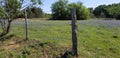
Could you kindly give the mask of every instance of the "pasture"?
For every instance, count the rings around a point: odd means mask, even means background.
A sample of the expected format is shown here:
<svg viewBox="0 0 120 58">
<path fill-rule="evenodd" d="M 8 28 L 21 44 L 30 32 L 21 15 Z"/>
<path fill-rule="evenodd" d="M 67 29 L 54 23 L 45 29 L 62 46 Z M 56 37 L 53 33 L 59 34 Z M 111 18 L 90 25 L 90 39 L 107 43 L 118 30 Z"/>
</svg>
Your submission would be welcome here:
<svg viewBox="0 0 120 58">
<path fill-rule="evenodd" d="M 22 39 L 25 39 L 25 30 L 24 21 L 22 20 L 16 20 L 12 22 L 12 27 L 10 32 L 9 35 L 13 34 L 13 38 L 12 36 L 11 39 L 3 40 L 5 41 L 0 41 L 0 58 L 46 58 L 44 57 L 53 58 L 60 57 L 66 50 L 70 50 L 72 45 L 71 32 L 71 21 L 57 21 L 48 20 L 50 21 L 32 20 L 28 20 L 28 27 L 29 39 L 31 39 L 27 42 L 23 42 L 18 45 L 9 46 L 11 45 L 9 45 L 11 41 L 11 40 L 15 40 L 18 41 Z M 120 58 L 120 22 L 119 20 L 81 20 L 83 21 L 78 21 L 78 43 L 79 57 L 77 58 Z M 5 43 L 7 44 L 9 44 L 5 46 Z M 9 47 L 6 47 L 7 46 Z"/>
</svg>

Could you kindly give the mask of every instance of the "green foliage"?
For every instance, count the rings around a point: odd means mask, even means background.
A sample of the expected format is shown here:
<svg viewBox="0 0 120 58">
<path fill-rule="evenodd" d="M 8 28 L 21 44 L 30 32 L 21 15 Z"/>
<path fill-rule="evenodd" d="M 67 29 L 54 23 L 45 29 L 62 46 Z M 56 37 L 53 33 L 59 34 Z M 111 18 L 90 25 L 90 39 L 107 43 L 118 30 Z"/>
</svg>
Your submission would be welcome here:
<svg viewBox="0 0 120 58">
<path fill-rule="evenodd" d="M 44 16 L 42 17 L 47 18 L 51 18 L 51 14 L 44 13 Z"/>
<path fill-rule="evenodd" d="M 90 12 L 90 18 L 95 18 L 95 17 L 93 13 L 94 9 L 93 11 L 93 8 L 88 8 Z"/>
<path fill-rule="evenodd" d="M 3 31 L 0 35 L 0 37 L 7 35 L 9 33 L 11 26 L 11 22 L 21 15 L 23 12 L 21 12 L 25 9 L 20 10 L 22 7 L 21 7 L 25 2 L 27 0 L 0 0 L 0 14 L 1 12 L 0 17 L 4 18 L 3 17 L 6 19 L 6 22 L 7 23 L 3 23 L 5 22 L 2 18 L 2 20 L 0 20 L 0 23 L 2 27 Z M 41 4 L 41 2 L 40 4 L 41 0 L 31 0 L 33 1 L 30 1 L 34 3 L 31 5 Z M 33 11 L 37 13 L 36 15 L 35 13 L 36 17 L 40 16 L 38 14 L 37 12 L 42 12 L 40 11 L 36 10 L 38 11 Z M 30 6 L 32 6 L 28 4 L 27 7 Z M 24 8 L 25 7 L 23 7 L 23 8 Z"/>
<path fill-rule="evenodd" d="M 103 16 L 107 18 L 113 18 L 120 19 L 120 3 L 116 4 L 108 5 L 101 5 L 95 8 L 94 12 L 93 12 L 96 17 L 103 17 Z"/>
<path fill-rule="evenodd" d="M 5 1 L 0 3 L 2 4 L 0 5 L 2 9 L 1 8 L 2 12 L 1 10 L 0 13 L 2 13 L 1 18 L 4 14 L 4 17 L 9 18 L 10 18 L 10 22 L 11 21 L 15 18 L 17 18 L 15 17 L 19 15 L 19 10 L 17 9 L 21 8 L 21 6 L 18 0 L 3 0 Z"/>
<path fill-rule="evenodd" d="M 41 18 L 43 16 L 43 12 L 41 8 L 37 8 L 36 7 L 32 8 L 29 8 L 27 9 L 28 13 L 27 11 L 28 17 L 29 18 Z M 29 12 L 30 12 L 30 13 L 29 14 Z M 31 16 L 30 17 L 30 15 L 31 15 Z M 35 16 L 32 16 L 33 15 Z"/>
<path fill-rule="evenodd" d="M 96 7 L 94 11 L 93 10 L 93 14 L 97 17 L 104 17 L 101 15 L 106 14 L 108 14 L 106 10 L 106 5 L 101 5 L 97 7 Z"/>
<path fill-rule="evenodd" d="M 21 8 L 21 6 L 18 0 L 8 0 L 9 3 L 7 3 L 6 8 L 6 12 L 8 13 L 10 14 L 8 14 L 11 19 L 12 17 L 12 21 L 15 17 L 16 19 L 16 16 L 18 16 L 20 12 L 21 11 L 17 10 Z"/>
<path fill-rule="evenodd" d="M 5 16 L 4 12 L 2 11 L 4 11 L 2 7 L 0 7 L 0 18 L 4 18 Z"/>
<path fill-rule="evenodd" d="M 31 2 L 35 2 L 36 5 L 38 2 L 38 4 L 42 4 L 41 0 L 31 0 Z"/>
<path fill-rule="evenodd" d="M 1 4 L 0 4 L 0 17 L 2 17 L 5 16 L 6 18 L 11 18 L 11 20 L 14 20 L 14 18 L 16 18 L 19 17 L 21 14 L 24 14 L 22 12 L 20 12 L 20 9 L 23 4 L 25 4 L 25 2 L 24 2 L 25 0 L 1 0 L 1 2 L 0 2 Z M 32 8 L 36 10 L 34 11 L 36 13 L 35 16 L 38 17 L 42 14 L 38 15 L 38 13 L 42 13 L 42 10 L 40 8 Z M 31 2 L 33 2 L 33 4 L 32 5 L 35 5 L 38 4 L 41 5 L 42 3 L 41 0 L 31 0 Z M 30 5 L 30 6 L 32 6 Z M 39 12 L 37 13 L 37 12 Z"/>
<path fill-rule="evenodd" d="M 92 12 L 93 14 L 93 8 L 88 8 L 91 14 Z"/>
<path fill-rule="evenodd" d="M 113 18 L 120 19 L 119 15 L 120 17 L 120 3 L 118 4 L 116 4 L 108 5 L 107 12 L 108 10 L 109 16 L 110 14 Z"/>
<path fill-rule="evenodd" d="M 41 8 L 34 7 L 30 8 L 28 7 L 26 11 L 27 11 L 27 17 L 30 18 L 42 18 L 43 16 L 43 12 Z M 24 18 L 24 14 L 22 14 L 17 17 L 21 17 Z"/>
<path fill-rule="evenodd" d="M 67 19 L 67 14 L 68 16 L 67 11 L 67 7 L 68 1 L 66 0 L 60 0 L 58 1 L 53 4 L 52 5 L 51 9 L 52 7 L 52 17 L 55 19 L 59 19 L 57 18 L 62 19 Z"/>
<path fill-rule="evenodd" d="M 69 11 L 69 15 L 71 11 L 73 9 L 71 8 L 76 8 L 76 13 L 78 21 L 79 20 L 83 20 L 88 19 L 90 15 L 90 11 L 84 6 L 82 6 L 84 5 L 80 2 L 76 3 L 72 3 L 68 5 Z"/>
<path fill-rule="evenodd" d="M 120 20 L 120 13 L 118 13 L 114 15 L 115 18 Z"/>
<path fill-rule="evenodd" d="M 52 15 L 53 19 L 71 19 L 71 10 L 74 8 L 76 8 L 76 11 L 77 19 L 80 20 L 88 19 L 90 15 L 90 11 L 84 6 L 83 5 L 81 2 L 68 4 L 68 1 L 64 0 L 60 0 L 58 1 L 53 4 L 52 5 Z"/>
<path fill-rule="evenodd" d="M 82 3 L 77 3 L 76 10 L 77 8 L 77 18 L 80 20 L 88 19 L 90 15 L 90 11 L 84 6 L 83 7 Z"/>
</svg>

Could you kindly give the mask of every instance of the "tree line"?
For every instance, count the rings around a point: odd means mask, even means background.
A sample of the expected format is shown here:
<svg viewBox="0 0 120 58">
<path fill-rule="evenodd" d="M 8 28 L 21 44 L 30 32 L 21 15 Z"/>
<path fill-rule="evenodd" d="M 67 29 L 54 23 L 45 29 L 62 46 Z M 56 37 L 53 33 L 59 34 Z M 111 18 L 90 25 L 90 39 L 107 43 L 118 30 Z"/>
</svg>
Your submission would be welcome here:
<svg viewBox="0 0 120 58">
<path fill-rule="evenodd" d="M 70 21 L 71 17 L 71 14 L 70 16 L 71 10 L 72 8 L 76 8 L 76 12 L 77 20 L 85 20 L 91 18 L 111 18 L 120 19 L 120 3 L 113 4 L 107 5 L 101 5 L 93 9 L 94 8 L 87 8 L 80 2 L 74 3 L 70 3 L 69 5 L 68 0 L 58 0 L 57 2 L 53 3 L 51 8 L 52 12 L 52 19 L 54 20 L 58 20 L 56 19 L 61 20 L 65 20 L 69 19 Z"/>
<path fill-rule="evenodd" d="M 94 8 L 88 8 L 83 5 L 82 2 L 72 3 L 68 3 L 68 0 L 59 0 L 57 1 L 51 5 L 51 8 L 52 14 L 48 14 L 43 12 L 43 11 L 40 7 L 32 6 L 27 7 L 27 14 L 28 18 L 50 18 L 54 20 L 70 20 L 71 18 L 71 14 L 70 16 L 71 10 L 72 8 L 76 8 L 76 12 L 77 20 L 85 20 L 91 18 L 113 18 L 120 19 L 120 3 L 113 4 L 109 5 L 101 5 L 93 9 Z M 24 12 L 21 12 L 13 15 L 17 17 L 15 18 L 24 18 Z M 0 9 L 0 17 L 4 18 L 6 15 L 5 16 L 3 10 L 4 12 L 4 10 L 1 6 Z M 19 2 L 23 0 L 21 0 L 17 3 L 16 5 L 18 6 L 15 6 L 17 7 L 13 6 L 14 8 L 12 9 L 17 8 L 19 5 L 19 8 L 20 8 L 22 4 L 18 5 L 17 5 L 19 3 L 21 3 Z M 13 3 L 12 1 L 11 3 Z"/>
<path fill-rule="evenodd" d="M 40 18 L 44 17 L 44 14 L 42 9 L 38 7 L 27 7 L 26 11 L 27 13 L 27 18 Z M 23 13 L 23 14 L 19 15 L 18 18 L 24 18 L 24 14 L 22 11 L 21 13 Z"/>
<path fill-rule="evenodd" d="M 43 10 L 39 7 L 33 6 L 35 7 L 27 7 L 26 11 L 27 13 L 27 18 L 31 18 L 29 19 L 34 18 L 51 18 L 51 14 L 45 13 L 44 14 Z M 18 16 L 16 17 L 19 18 L 24 18 L 25 15 L 24 12 L 20 12 L 22 13 Z"/>
<path fill-rule="evenodd" d="M 90 14 L 89 10 L 84 6 L 81 2 L 73 3 L 68 4 L 68 0 L 60 0 L 52 4 L 51 11 L 52 9 L 52 19 L 55 20 L 59 19 L 60 20 L 65 20 L 69 19 L 70 20 L 71 19 L 71 15 L 70 15 L 72 8 L 76 8 L 76 15 L 78 20 L 82 20 L 87 19 L 89 18 Z"/>
<path fill-rule="evenodd" d="M 113 18 L 120 19 L 120 3 L 116 3 L 118 4 L 105 5 L 101 5 L 95 8 L 93 12 L 94 15 L 99 18 L 103 17 L 104 18 Z"/>
</svg>

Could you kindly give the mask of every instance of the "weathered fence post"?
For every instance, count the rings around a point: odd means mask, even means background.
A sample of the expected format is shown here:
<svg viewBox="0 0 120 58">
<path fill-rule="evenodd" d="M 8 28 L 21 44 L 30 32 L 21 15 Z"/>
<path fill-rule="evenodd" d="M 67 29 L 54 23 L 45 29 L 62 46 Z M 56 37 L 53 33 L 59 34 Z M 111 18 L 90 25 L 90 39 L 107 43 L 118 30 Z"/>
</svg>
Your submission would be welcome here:
<svg viewBox="0 0 120 58">
<path fill-rule="evenodd" d="M 28 40 L 28 26 L 27 15 L 26 8 L 25 10 L 25 23 L 26 35 L 26 40 Z"/>
<path fill-rule="evenodd" d="M 78 46 L 77 37 L 77 23 L 76 10 L 74 7 L 71 12 L 72 23 L 71 21 L 72 25 L 72 51 L 74 55 L 74 56 L 78 57 L 78 53 L 77 44 Z"/>
</svg>

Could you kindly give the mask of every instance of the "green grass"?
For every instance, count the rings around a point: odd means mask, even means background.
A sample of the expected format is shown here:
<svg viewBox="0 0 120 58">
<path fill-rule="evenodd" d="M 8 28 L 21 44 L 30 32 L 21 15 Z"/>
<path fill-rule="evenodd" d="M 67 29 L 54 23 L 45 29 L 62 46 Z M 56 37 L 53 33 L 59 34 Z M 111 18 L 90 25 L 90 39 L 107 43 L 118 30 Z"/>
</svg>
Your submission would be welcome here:
<svg viewBox="0 0 120 58">
<path fill-rule="evenodd" d="M 8 50 L 1 51 L 2 49 L 1 47 L 0 52 L 0 58 L 4 58 L 8 57 L 18 58 L 22 57 L 20 58 L 35 58 L 39 57 L 42 58 L 46 57 L 42 54 L 45 54 L 42 52 L 43 50 L 44 49 L 47 51 L 47 56 L 48 54 L 49 58 L 53 58 L 57 56 L 59 56 L 60 53 L 63 53 L 68 49 L 66 48 L 71 49 L 72 44 L 71 35 L 71 22 L 69 21 L 46 21 L 34 20 L 30 20 L 28 24 L 29 38 L 31 40 L 35 40 L 40 42 L 31 42 L 31 44 L 29 43 L 30 44 L 24 47 L 21 47 L 11 51 L 6 51 Z M 78 45 L 79 57 L 77 58 L 120 58 L 120 35 L 119 30 L 120 32 L 120 27 L 112 27 L 110 28 L 106 27 L 102 27 L 106 24 L 101 25 L 103 24 L 96 23 L 91 25 L 90 21 L 78 21 Z M 12 27 L 11 32 L 8 34 L 14 34 L 18 37 L 22 38 L 26 38 L 25 37 L 24 21 L 14 21 Z M 31 54 L 21 54 L 22 51 L 24 51 Z M 45 44 L 44 48 L 41 46 L 41 44 L 44 45 L 45 42 Z M 114 38 L 114 36 L 117 36 L 117 38 Z M 31 47 L 28 47 L 32 45 L 32 49 Z M 36 48 L 38 49 L 35 49 Z"/>
</svg>

